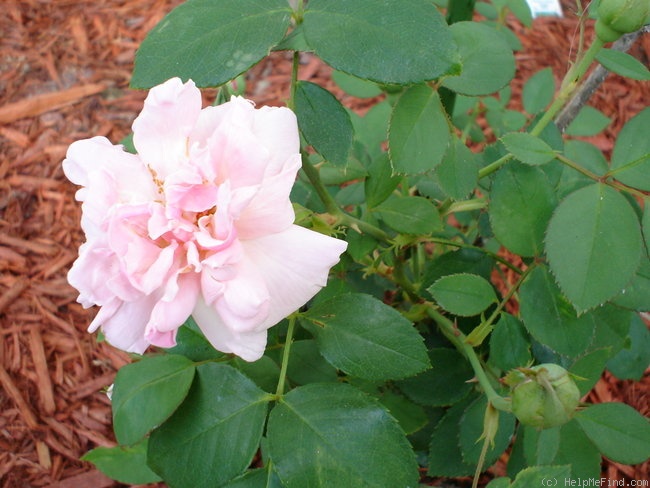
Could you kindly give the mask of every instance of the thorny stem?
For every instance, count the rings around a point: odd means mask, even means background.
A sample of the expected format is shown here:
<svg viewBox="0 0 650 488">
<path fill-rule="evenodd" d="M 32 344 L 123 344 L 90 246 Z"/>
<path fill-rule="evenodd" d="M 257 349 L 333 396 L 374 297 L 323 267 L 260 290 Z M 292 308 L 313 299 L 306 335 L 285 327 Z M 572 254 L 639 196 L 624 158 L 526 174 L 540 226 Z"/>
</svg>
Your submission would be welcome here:
<svg viewBox="0 0 650 488">
<path fill-rule="evenodd" d="M 289 359 L 296 319 L 297 316 L 294 312 L 288 319 L 288 328 L 283 353 L 281 368 L 276 394 L 276 400 L 282 397 L 284 393 L 285 383 Z"/>
<path fill-rule="evenodd" d="M 436 309 L 431 306 L 427 308 L 428 315 L 437 323 L 443 333 L 468 360 L 472 367 L 477 380 L 486 395 L 489 402 L 497 409 L 502 411 L 511 412 L 511 407 L 510 402 L 495 391 L 481 364 L 479 359 L 473 347 L 465 341 L 466 337 L 454 324 L 452 321 L 443 315 Z"/>
<path fill-rule="evenodd" d="M 589 48 L 569 70 L 566 74 L 561 84 L 560 89 L 551 105 L 530 131 L 530 135 L 539 136 L 546 127 L 569 100 L 572 95 L 579 86 L 579 82 L 600 51 L 605 43 L 596 36 Z M 507 154 L 479 171 L 479 179 L 484 177 L 494 172 L 514 157 L 511 154 Z"/>
</svg>

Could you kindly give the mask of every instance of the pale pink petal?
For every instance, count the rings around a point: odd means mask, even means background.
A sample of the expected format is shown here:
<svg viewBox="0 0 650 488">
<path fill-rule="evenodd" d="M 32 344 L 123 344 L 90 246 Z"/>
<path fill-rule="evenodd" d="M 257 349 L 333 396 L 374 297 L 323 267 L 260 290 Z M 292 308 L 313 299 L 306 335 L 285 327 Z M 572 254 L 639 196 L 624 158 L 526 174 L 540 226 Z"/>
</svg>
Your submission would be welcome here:
<svg viewBox="0 0 650 488">
<path fill-rule="evenodd" d="M 208 305 L 201 299 L 199 299 L 193 311 L 192 315 L 197 324 L 209 342 L 218 350 L 225 353 L 233 353 L 245 360 L 251 362 L 255 361 L 262 357 L 266 346 L 267 336 L 267 330 L 247 332 L 237 332 L 226 326 L 214 308 Z"/>
<path fill-rule="evenodd" d="M 242 240 L 251 239 L 265 235 L 282 231 L 286 229 L 294 222 L 295 214 L 289 196 L 291 189 L 295 182 L 296 175 L 301 165 L 301 158 L 299 154 L 295 154 L 286 161 L 282 171 L 275 175 L 267 177 L 254 197 L 241 213 L 235 224 L 239 235 Z"/>
<path fill-rule="evenodd" d="M 118 304 L 112 311 L 113 306 L 106 308 L 102 307 L 88 330 L 96 329 L 100 325 L 108 343 L 127 352 L 143 353 L 150 343 L 144 337 L 145 325 L 148 321 L 152 310 L 157 300 L 155 296 L 145 296 L 140 299 L 132 302 L 125 302 L 115 299 Z"/>
<path fill-rule="evenodd" d="M 188 318 L 192 312 L 198 299 L 200 291 L 200 284 L 199 275 L 195 273 L 180 274 L 176 279 L 169 280 L 163 296 L 153 307 L 150 319 L 145 328 L 145 338 L 151 343 L 160 347 L 172 347 L 175 343 L 175 332 Z"/>
<path fill-rule="evenodd" d="M 300 152 L 300 142 L 296 116 L 291 110 L 285 107 L 270 107 L 266 106 L 254 111 L 255 118 L 252 130 L 262 145 L 264 145 L 272 156 L 282 163 L 288 158 Z"/>
<path fill-rule="evenodd" d="M 270 295 L 270 307 L 268 317 L 259 325 L 259 329 L 271 327 L 301 307 L 326 285 L 330 268 L 336 264 L 347 246 L 346 242 L 292 224 L 286 231 L 242 242 L 245 255 L 254 265 L 263 278 Z"/>
<path fill-rule="evenodd" d="M 186 160 L 188 156 L 189 137 L 198 118 L 201 110 L 202 101 L 200 91 L 191 80 L 184 84 L 179 78 L 173 78 L 151 89 L 147 97 L 142 111 L 133 123 L 134 145 L 140 156 L 156 174 L 157 178 L 163 180 Z"/>
<path fill-rule="evenodd" d="M 257 329 L 260 323 L 264 321 L 268 314 L 269 306 L 269 293 L 261 276 L 250 261 L 243 259 L 237 264 L 233 274 L 230 279 L 224 280 L 217 279 L 223 275 L 223 271 L 218 269 L 213 274 L 210 268 L 204 268 L 202 280 L 203 290 L 203 296 L 209 300 L 208 302 L 218 313 L 225 325 L 234 331 L 242 332 Z"/>
</svg>

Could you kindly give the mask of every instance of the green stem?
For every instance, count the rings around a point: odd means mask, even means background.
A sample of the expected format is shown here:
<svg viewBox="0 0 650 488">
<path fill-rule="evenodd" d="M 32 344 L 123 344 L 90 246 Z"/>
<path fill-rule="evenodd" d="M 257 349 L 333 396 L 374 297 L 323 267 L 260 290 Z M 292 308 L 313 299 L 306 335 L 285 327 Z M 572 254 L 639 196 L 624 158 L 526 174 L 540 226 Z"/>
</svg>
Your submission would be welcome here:
<svg viewBox="0 0 650 488">
<path fill-rule="evenodd" d="M 428 315 L 438 324 L 442 332 L 468 360 L 472 367 L 477 380 L 486 395 L 488 400 L 496 409 L 508 412 L 511 411 L 510 402 L 495 391 L 481 364 L 479 359 L 473 347 L 464 341 L 466 336 L 456 327 L 452 321 L 430 306 L 427 310 Z"/>
<path fill-rule="evenodd" d="M 578 86 L 579 82 L 595 59 L 597 55 L 604 46 L 604 42 L 596 36 L 588 49 L 584 53 L 580 59 L 569 69 L 563 80 L 559 91 L 555 99 L 549 108 L 530 131 L 530 135 L 539 136 L 546 127 L 553 119 L 569 99 Z"/>
<path fill-rule="evenodd" d="M 579 82 L 595 59 L 597 55 L 604 46 L 604 42 L 596 36 L 589 48 L 582 56 L 569 70 L 566 74 L 561 84 L 560 89 L 551 105 L 541 118 L 537 122 L 530 131 L 530 135 L 539 136 L 542 132 L 569 100 L 579 85 Z M 479 180 L 493 173 L 513 158 L 513 154 L 507 154 L 496 161 L 483 168 L 479 171 Z"/>
<path fill-rule="evenodd" d="M 283 354 L 280 374 L 278 384 L 276 391 L 276 399 L 280 399 L 283 395 L 285 386 L 286 376 L 289 359 L 296 319 L 297 315 L 293 313 L 288 319 L 288 327 Z"/>
<path fill-rule="evenodd" d="M 290 97 L 287 103 L 289 109 L 295 112 L 295 98 L 298 79 L 299 57 L 300 54 L 299 51 L 294 51 L 293 56 L 292 67 L 292 71 L 290 83 Z"/>
<path fill-rule="evenodd" d="M 526 269 L 520 276 L 516 283 L 510 288 L 489 318 L 484 322 L 485 326 L 490 326 L 496 319 L 502 311 L 505 306 L 512 297 L 520 287 L 523 282 L 530 273 L 535 267 L 535 263 Z"/>
</svg>

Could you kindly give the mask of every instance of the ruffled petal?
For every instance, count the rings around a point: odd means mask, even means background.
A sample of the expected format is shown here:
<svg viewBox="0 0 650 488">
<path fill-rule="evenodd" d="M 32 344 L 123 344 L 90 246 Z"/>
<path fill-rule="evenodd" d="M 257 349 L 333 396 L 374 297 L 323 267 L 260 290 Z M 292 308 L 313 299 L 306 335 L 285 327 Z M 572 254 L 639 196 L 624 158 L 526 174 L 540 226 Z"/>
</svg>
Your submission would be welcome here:
<svg viewBox="0 0 650 488">
<path fill-rule="evenodd" d="M 128 352 L 143 353 L 150 344 L 144 337 L 145 324 L 149 321 L 153 307 L 158 299 L 154 296 L 144 296 L 138 300 L 130 302 L 124 302 L 118 299 L 113 303 L 101 308 L 99 312 L 89 327 L 91 331 L 101 327 L 107 341 L 114 346 Z"/>
<path fill-rule="evenodd" d="M 155 173 L 158 179 L 163 180 L 188 159 L 189 137 L 200 114 L 202 102 L 200 91 L 191 80 L 184 84 L 179 78 L 173 78 L 151 89 L 145 101 L 143 110 L 133 123 L 133 141 L 139 155 Z"/>
<path fill-rule="evenodd" d="M 270 295 L 270 305 L 268 317 L 258 326 L 258 330 L 272 326 L 301 307 L 326 285 L 330 268 L 336 264 L 347 247 L 346 242 L 292 224 L 286 231 L 242 242 L 245 254 L 263 278 Z"/>
<path fill-rule="evenodd" d="M 299 154 L 295 154 L 286 161 L 281 171 L 274 175 L 266 178 L 254 197 L 241 213 L 235 224 L 239 237 L 243 240 L 252 239 L 266 235 L 283 231 L 289 227 L 295 221 L 295 214 L 289 196 L 296 179 L 296 175 L 301 165 L 301 158 Z"/>
<path fill-rule="evenodd" d="M 267 337 L 267 333 L 266 329 L 258 331 L 242 332 L 235 331 L 226 325 L 214 308 L 208 305 L 201 299 L 199 299 L 193 311 L 192 315 L 197 324 L 205 336 L 215 349 L 225 353 L 232 353 L 249 362 L 255 361 L 263 356 L 266 345 Z"/>
</svg>

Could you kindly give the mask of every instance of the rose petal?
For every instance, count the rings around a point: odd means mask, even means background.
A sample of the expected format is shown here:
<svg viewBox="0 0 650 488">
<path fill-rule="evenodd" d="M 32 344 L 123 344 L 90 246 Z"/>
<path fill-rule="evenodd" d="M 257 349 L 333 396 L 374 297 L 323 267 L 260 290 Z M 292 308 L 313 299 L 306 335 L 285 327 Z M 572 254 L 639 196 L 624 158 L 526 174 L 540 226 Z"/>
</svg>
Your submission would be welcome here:
<svg viewBox="0 0 650 488">
<path fill-rule="evenodd" d="M 326 284 L 330 268 L 339 261 L 339 257 L 347 247 L 346 242 L 292 224 L 286 231 L 242 242 L 246 258 L 251 261 L 264 280 L 270 295 L 269 316 L 259 325 L 258 330 L 272 326 L 301 307 L 319 291 Z"/>
<path fill-rule="evenodd" d="M 202 101 L 200 91 L 191 80 L 184 84 L 179 78 L 173 78 L 151 89 L 145 101 L 143 110 L 133 123 L 133 138 L 134 144 L 140 156 L 156 174 L 157 179 L 163 180 L 171 173 L 178 168 L 181 163 L 187 160 L 188 152 L 189 137 L 201 111 Z"/>
<path fill-rule="evenodd" d="M 102 307 L 88 330 L 94 330 L 100 326 L 108 342 L 114 346 L 128 352 L 143 353 L 150 344 L 144 337 L 144 330 L 157 299 L 153 294 L 131 302 L 126 302 L 116 299 L 116 304 Z"/>
<path fill-rule="evenodd" d="M 249 362 L 255 361 L 262 357 L 266 346 L 267 336 L 267 330 L 247 332 L 238 332 L 234 331 L 223 322 L 216 310 L 208 305 L 201 299 L 199 299 L 193 311 L 192 315 L 197 324 L 209 342 L 218 350 L 225 353 L 232 353 Z"/>
</svg>

